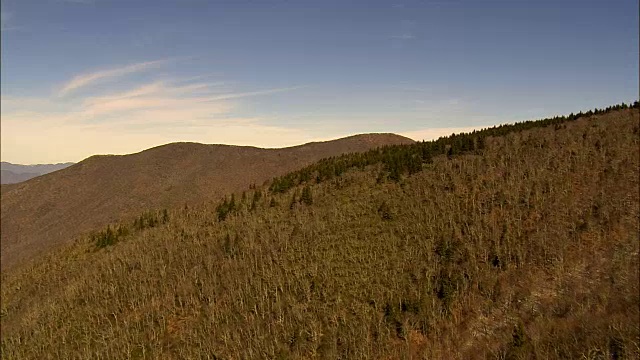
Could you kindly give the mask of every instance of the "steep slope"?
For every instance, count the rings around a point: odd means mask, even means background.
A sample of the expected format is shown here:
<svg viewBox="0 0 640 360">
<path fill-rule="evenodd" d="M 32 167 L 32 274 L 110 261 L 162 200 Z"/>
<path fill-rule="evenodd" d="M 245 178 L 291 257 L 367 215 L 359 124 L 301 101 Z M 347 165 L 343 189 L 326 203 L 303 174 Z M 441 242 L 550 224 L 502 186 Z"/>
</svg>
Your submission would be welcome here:
<svg viewBox="0 0 640 360">
<path fill-rule="evenodd" d="M 391 148 L 378 157 L 388 162 L 353 168 L 316 184 L 314 178 L 286 190 L 251 192 L 243 202 L 239 197 L 224 221 L 219 221 L 217 203 L 178 209 L 157 216 L 147 214 L 144 226 L 123 223 L 124 233 L 115 241 L 101 241 L 112 229 L 51 254 L 22 270 L 2 273 L 2 358 L 61 358 L 430 358 L 484 359 L 489 358 L 638 358 L 639 244 L 638 240 L 640 141 L 638 109 L 624 109 L 543 127 L 503 127 L 472 136 L 475 146 L 468 147 L 461 137 L 440 142 Z M 414 157 L 400 157 L 402 151 L 425 154 L 420 170 L 393 176 L 393 165 Z M 486 137 L 480 150 L 478 139 L 482 134 L 500 134 Z M 353 162 L 377 157 L 371 153 Z"/>
<path fill-rule="evenodd" d="M 14 164 L 2 161 L 0 167 L 2 174 L 0 178 L 0 184 L 9 184 L 21 182 L 45 174 L 66 168 L 74 164 L 72 163 L 46 164 L 28 165 Z"/>
<path fill-rule="evenodd" d="M 81 233 L 116 220 L 128 218 L 144 209 L 176 206 L 218 199 L 225 193 L 247 189 L 252 184 L 260 185 L 270 178 L 302 167 L 320 159 L 351 152 L 359 152 L 384 145 L 413 143 L 411 139 L 392 134 L 364 134 L 331 141 L 313 143 L 282 149 L 265 149 L 249 147 L 187 143 L 177 143 L 156 147 L 139 153 L 122 156 L 93 156 L 68 168 L 18 184 L 3 186 L 1 202 L 1 259 L 3 270 Z"/>
</svg>

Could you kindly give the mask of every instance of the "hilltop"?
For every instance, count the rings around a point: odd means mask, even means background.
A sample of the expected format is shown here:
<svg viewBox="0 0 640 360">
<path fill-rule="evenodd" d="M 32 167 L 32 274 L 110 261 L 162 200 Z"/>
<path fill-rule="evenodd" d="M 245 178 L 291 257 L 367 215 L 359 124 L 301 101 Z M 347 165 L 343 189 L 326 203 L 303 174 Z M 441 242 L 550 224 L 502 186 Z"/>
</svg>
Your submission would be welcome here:
<svg viewBox="0 0 640 360">
<path fill-rule="evenodd" d="M 640 207 L 640 130 L 638 106 L 623 107 L 504 126 L 423 143 L 390 147 L 327 159 L 279 177 L 243 196 L 229 194 L 217 202 L 143 213 L 132 222 L 113 224 L 52 252 L 22 268 L 2 273 L 2 358 L 276 358 L 446 358 L 469 359 L 502 358 L 637 358 L 639 302 L 638 222 Z"/>
<path fill-rule="evenodd" d="M 94 228 L 123 219 L 127 219 L 145 209 L 152 208 L 167 208 L 217 200 L 225 194 L 246 189 L 254 185 L 260 185 L 272 178 L 300 168 L 320 159 L 353 152 L 360 152 L 385 145 L 410 144 L 413 140 L 394 134 L 361 134 L 331 141 L 317 142 L 281 149 L 263 149 L 255 147 L 185 143 L 174 143 L 156 147 L 135 154 L 118 156 L 114 155 L 93 156 L 70 167 L 22 183 L 2 186 L 1 209 L 1 261 L 3 270 L 30 258 Z"/>
</svg>

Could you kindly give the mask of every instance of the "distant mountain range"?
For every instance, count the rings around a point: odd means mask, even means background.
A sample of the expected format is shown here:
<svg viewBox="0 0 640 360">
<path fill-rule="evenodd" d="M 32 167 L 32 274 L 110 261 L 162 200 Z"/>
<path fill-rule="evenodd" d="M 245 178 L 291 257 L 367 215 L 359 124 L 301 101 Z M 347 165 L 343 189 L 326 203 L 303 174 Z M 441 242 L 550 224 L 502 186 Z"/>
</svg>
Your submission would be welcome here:
<svg viewBox="0 0 640 360">
<path fill-rule="evenodd" d="M 259 185 L 276 176 L 280 176 L 325 158 L 347 153 L 360 152 L 386 145 L 415 143 L 410 139 L 396 134 L 361 134 L 331 141 L 310 143 L 281 149 L 266 149 L 246 146 L 208 145 L 196 143 L 174 143 L 156 147 L 131 155 L 95 155 L 64 169 L 15 184 L 3 185 L 1 189 L 1 262 L 3 268 L 42 252 L 57 244 L 72 240 L 75 236 L 115 221 L 136 216 L 143 210 L 153 208 L 166 208 L 219 200 L 223 195 L 248 189 L 252 184 Z"/>
<path fill-rule="evenodd" d="M 15 164 L 2 161 L 0 169 L 1 171 L 0 184 L 12 184 L 28 180 L 35 177 L 63 169 L 75 164 L 71 162 L 66 163 L 48 164 L 27 165 Z"/>
</svg>

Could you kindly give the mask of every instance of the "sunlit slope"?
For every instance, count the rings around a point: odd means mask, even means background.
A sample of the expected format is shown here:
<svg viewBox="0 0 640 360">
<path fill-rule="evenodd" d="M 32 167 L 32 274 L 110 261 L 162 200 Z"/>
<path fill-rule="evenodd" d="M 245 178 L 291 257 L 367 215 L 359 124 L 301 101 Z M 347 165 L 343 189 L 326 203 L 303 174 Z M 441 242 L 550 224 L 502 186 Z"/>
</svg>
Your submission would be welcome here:
<svg viewBox="0 0 640 360">
<path fill-rule="evenodd" d="M 354 152 L 362 152 L 379 146 L 412 143 L 411 139 L 393 134 L 363 134 L 340 139 L 279 149 L 266 149 L 244 146 L 210 145 L 194 143 L 173 143 L 149 149 L 139 153 L 120 156 L 93 156 L 68 168 L 18 184 L 3 185 L 1 204 L 1 231 L 2 268 L 5 269 L 42 254 L 84 232 L 120 219 L 127 219 L 148 208 L 177 206 L 218 199 L 228 192 L 246 189 L 253 184 L 261 185 L 274 176 L 282 175 L 324 158 Z"/>
<path fill-rule="evenodd" d="M 217 202 L 151 214 L 121 226 L 121 236 L 111 236 L 112 229 L 55 252 L 19 272 L 2 272 L 2 358 L 461 358 L 563 358 L 638 358 L 638 283 L 639 153 L 638 109 L 624 109 L 547 127 L 486 137 L 484 149 L 435 156 L 412 175 L 402 172 L 397 182 L 390 179 L 392 170 L 380 164 L 348 169 L 339 176 L 310 181 L 281 192 L 249 192 L 226 199 L 226 208 Z"/>
</svg>

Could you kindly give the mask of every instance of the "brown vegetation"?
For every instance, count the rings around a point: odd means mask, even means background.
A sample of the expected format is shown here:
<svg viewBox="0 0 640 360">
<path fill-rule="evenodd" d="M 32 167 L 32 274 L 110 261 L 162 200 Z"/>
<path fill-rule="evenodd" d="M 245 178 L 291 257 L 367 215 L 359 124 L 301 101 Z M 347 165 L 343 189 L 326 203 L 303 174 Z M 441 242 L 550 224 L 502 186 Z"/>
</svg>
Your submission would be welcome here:
<svg viewBox="0 0 640 360">
<path fill-rule="evenodd" d="M 122 156 L 93 156 L 71 167 L 18 184 L 2 185 L 1 212 L 1 261 L 3 270 L 43 252 L 82 233 L 118 220 L 128 219 L 147 208 L 169 207 L 218 199 L 226 193 L 243 190 L 254 184 L 261 185 L 271 178 L 300 168 L 322 158 L 354 152 L 360 152 L 384 145 L 413 143 L 411 139 L 392 134 L 364 134 L 326 142 L 313 143 L 282 149 L 265 149 L 249 147 L 187 143 L 175 143 L 157 147 L 139 153 Z"/>
<path fill-rule="evenodd" d="M 221 222 L 216 202 L 143 215 L 134 224 L 120 224 L 126 231 L 116 238 L 111 228 L 52 253 L 22 269 L 2 273 L 2 355 L 3 359 L 86 358 L 428 358 L 487 359 L 608 358 L 631 359 L 640 357 L 638 242 L 640 139 L 637 108 L 584 117 L 571 123 L 487 138 L 483 153 L 436 157 L 420 171 L 393 182 L 380 177 L 381 165 L 349 170 L 321 184 L 297 186 L 284 193 L 266 193 L 264 188 L 234 198 L 232 210 Z"/>
</svg>

